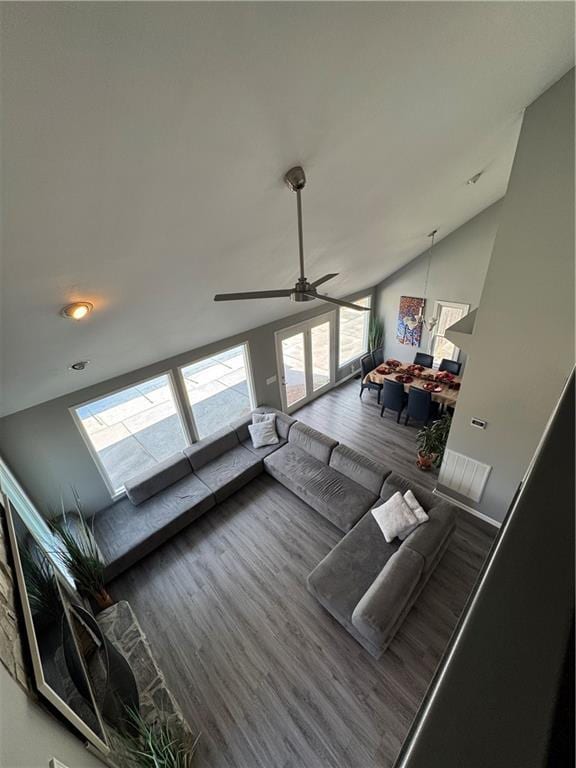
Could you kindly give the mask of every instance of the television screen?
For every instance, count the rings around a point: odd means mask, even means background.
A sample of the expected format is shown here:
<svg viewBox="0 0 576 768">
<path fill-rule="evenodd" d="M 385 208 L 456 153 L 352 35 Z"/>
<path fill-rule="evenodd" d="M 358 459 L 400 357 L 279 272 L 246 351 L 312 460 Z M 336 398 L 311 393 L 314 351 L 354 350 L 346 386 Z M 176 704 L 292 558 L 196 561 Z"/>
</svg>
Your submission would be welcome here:
<svg viewBox="0 0 576 768">
<path fill-rule="evenodd" d="M 8 527 L 36 686 L 40 694 L 70 722 L 80 733 L 102 752 L 108 752 L 106 735 L 97 705 L 98 692 L 106 686 L 106 672 L 99 649 L 98 637 L 90 630 L 90 625 L 81 619 L 88 607 L 82 598 L 61 575 L 54 564 L 54 553 L 47 553 L 10 502 L 7 511 Z"/>
</svg>

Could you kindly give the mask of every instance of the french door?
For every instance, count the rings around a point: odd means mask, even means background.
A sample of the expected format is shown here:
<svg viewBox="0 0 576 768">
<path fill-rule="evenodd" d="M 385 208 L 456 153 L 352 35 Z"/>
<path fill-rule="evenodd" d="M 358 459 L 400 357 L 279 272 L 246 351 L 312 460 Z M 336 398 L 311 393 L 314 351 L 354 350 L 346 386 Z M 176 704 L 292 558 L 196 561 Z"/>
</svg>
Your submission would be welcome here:
<svg viewBox="0 0 576 768">
<path fill-rule="evenodd" d="M 275 333 L 278 373 L 283 409 L 288 412 L 306 403 L 331 387 L 335 380 L 335 312 L 331 312 Z"/>
</svg>

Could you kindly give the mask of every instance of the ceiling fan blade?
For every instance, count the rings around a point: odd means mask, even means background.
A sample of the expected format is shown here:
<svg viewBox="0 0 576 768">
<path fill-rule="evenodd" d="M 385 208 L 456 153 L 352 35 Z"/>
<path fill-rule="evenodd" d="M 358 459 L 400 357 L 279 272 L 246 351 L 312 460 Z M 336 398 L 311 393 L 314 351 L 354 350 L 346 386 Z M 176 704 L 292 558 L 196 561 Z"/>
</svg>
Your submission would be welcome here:
<svg viewBox="0 0 576 768">
<path fill-rule="evenodd" d="M 311 287 L 316 287 L 336 277 L 340 273 L 331 273 L 325 275 L 311 283 Z"/>
<path fill-rule="evenodd" d="M 370 307 L 366 307 L 355 304 L 345 301 L 334 298 L 328 296 L 310 292 L 306 294 L 315 298 L 347 308 L 356 310 L 361 311 L 370 311 Z"/>
<path fill-rule="evenodd" d="M 293 291 L 293 289 L 283 289 L 279 290 L 260 291 L 250 292 L 216 294 L 214 297 L 214 301 L 228 301 L 272 298 L 285 297 L 289 297 Z"/>
</svg>

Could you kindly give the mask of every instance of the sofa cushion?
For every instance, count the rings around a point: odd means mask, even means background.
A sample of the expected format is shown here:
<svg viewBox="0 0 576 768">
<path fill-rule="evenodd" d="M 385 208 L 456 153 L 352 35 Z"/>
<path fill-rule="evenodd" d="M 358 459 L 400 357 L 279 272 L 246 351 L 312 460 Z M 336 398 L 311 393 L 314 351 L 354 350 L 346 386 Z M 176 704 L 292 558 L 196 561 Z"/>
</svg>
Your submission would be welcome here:
<svg viewBox="0 0 576 768">
<path fill-rule="evenodd" d="M 344 445 L 338 444 L 333 450 L 330 456 L 329 465 L 350 479 L 377 495 L 379 494 L 385 479 L 392 472 L 383 465 Z"/>
<path fill-rule="evenodd" d="M 225 428 L 211 435 L 184 449 L 184 453 L 187 457 L 193 470 L 196 471 L 202 467 L 233 448 L 238 447 L 239 442 L 235 429 Z"/>
<path fill-rule="evenodd" d="M 126 493 L 132 504 L 138 505 L 182 479 L 191 473 L 190 463 L 182 453 L 178 453 L 159 463 L 125 482 Z"/>
<path fill-rule="evenodd" d="M 287 440 L 292 425 L 296 423 L 296 420 L 283 412 L 269 406 L 258 406 L 254 411 L 256 413 L 274 413 L 276 416 L 276 427 L 278 434 L 281 439 Z"/>
<path fill-rule="evenodd" d="M 217 501 L 222 501 L 262 472 L 262 460 L 244 447 L 238 444 L 195 470 L 198 476 L 214 494 Z"/>
<path fill-rule="evenodd" d="M 396 473 L 392 473 L 386 480 L 383 487 L 380 502 L 385 501 L 398 491 L 404 493 L 411 488 L 415 497 L 429 517 L 428 521 L 409 534 L 403 544 L 422 554 L 425 560 L 424 571 L 426 575 L 433 569 L 444 550 L 447 539 L 451 536 L 456 524 L 457 508 Z"/>
<path fill-rule="evenodd" d="M 413 494 L 426 513 L 430 509 L 443 503 L 441 498 L 433 494 L 414 482 L 392 471 L 386 478 L 382 487 L 380 494 L 382 501 L 385 501 L 398 491 L 403 495 L 409 490 L 412 490 Z"/>
<path fill-rule="evenodd" d="M 265 458 L 264 465 L 267 472 L 297 495 L 341 530 L 346 532 L 370 509 L 377 497 L 365 488 L 359 485 L 291 443 L 289 439 L 288 444 Z M 292 427 L 290 434 L 298 427 L 299 423 Z"/>
<path fill-rule="evenodd" d="M 309 575 L 307 581 L 308 589 L 333 616 L 350 630 L 354 627 L 351 620 L 354 609 L 389 560 L 399 550 L 400 544 L 397 540 L 387 544 L 373 516 L 368 512 L 356 525 L 328 554 Z"/>
<path fill-rule="evenodd" d="M 418 520 L 410 507 L 406 502 L 400 492 L 395 492 L 389 499 L 382 504 L 374 507 L 371 512 L 382 531 L 387 542 L 391 542 L 395 538 L 403 539 L 403 535 L 413 531 L 418 524 Z"/>
<path fill-rule="evenodd" d="M 205 512 L 214 506 L 215 498 L 209 488 L 191 472 L 185 478 L 170 486 L 162 492 L 143 502 L 136 509 L 129 499 L 124 499 L 97 513 L 90 521 L 99 547 L 107 563 L 105 574 L 106 580 L 110 581 L 163 543 Z"/>
<path fill-rule="evenodd" d="M 338 442 L 318 431 L 300 422 L 296 422 L 291 428 L 288 437 L 289 443 L 305 452 L 314 458 L 327 465 L 329 463 L 331 452 L 338 444 Z"/>
<path fill-rule="evenodd" d="M 424 559 L 420 554 L 406 547 L 401 548 L 391 557 L 355 607 L 351 619 L 353 625 L 374 647 L 381 647 L 385 645 L 405 608 L 410 602 L 421 580 L 424 566 Z"/>
<path fill-rule="evenodd" d="M 266 447 L 272 445 L 278 445 L 279 439 L 273 419 L 260 422 L 257 422 L 248 426 L 249 433 L 254 447 L 259 448 Z"/>
</svg>

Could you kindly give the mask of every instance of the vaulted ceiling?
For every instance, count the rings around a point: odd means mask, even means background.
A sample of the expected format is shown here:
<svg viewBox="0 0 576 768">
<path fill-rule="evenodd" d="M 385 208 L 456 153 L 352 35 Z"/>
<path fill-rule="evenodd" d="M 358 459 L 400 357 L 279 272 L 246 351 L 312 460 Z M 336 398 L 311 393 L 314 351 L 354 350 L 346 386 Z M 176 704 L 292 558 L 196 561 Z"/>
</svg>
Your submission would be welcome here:
<svg viewBox="0 0 576 768">
<path fill-rule="evenodd" d="M 15 411 L 299 310 L 286 299 L 214 305 L 213 293 L 290 286 L 297 274 L 294 197 L 282 184 L 283 171 L 298 162 L 306 167 L 309 183 L 304 193 L 305 248 L 310 279 L 332 270 L 341 274 L 328 288 L 340 297 L 380 281 L 427 247 L 427 233 L 436 226 L 444 236 L 505 194 L 523 109 L 573 65 L 572 3 L 415 3 L 11 3 L 2 5 L 2 287 L 3 413 Z M 59 308 L 77 298 L 93 301 L 96 311 L 82 323 L 63 320 Z M 78 376 L 67 369 L 77 359 L 89 359 L 92 365 Z M 480 169 L 485 173 L 475 186 L 465 181 Z"/>
</svg>

